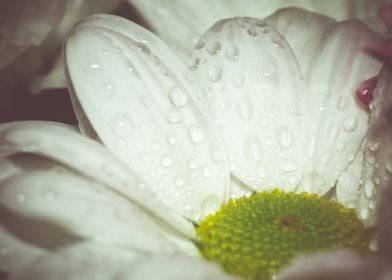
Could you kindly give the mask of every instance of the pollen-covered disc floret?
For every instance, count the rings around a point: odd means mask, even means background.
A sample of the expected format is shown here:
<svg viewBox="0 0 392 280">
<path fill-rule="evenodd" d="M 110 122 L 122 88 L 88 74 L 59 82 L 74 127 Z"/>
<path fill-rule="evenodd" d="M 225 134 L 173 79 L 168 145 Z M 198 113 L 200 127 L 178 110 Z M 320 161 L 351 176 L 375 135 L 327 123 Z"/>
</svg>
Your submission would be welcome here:
<svg viewBox="0 0 392 280">
<path fill-rule="evenodd" d="M 304 253 L 310 253 L 325 249 L 332 249 L 347 247 L 363 252 L 367 252 L 371 236 L 370 232 L 358 218 L 354 210 L 345 208 L 339 203 L 325 199 L 319 196 L 305 193 L 297 194 L 293 192 L 285 193 L 279 190 L 257 193 L 249 198 L 245 197 L 230 201 L 217 212 L 209 216 L 198 226 L 197 231 L 199 238 L 199 247 L 202 255 L 207 259 L 215 261 L 221 265 L 227 272 L 245 277 L 247 279 L 271 279 L 276 272 L 288 264 L 294 257 Z"/>
</svg>

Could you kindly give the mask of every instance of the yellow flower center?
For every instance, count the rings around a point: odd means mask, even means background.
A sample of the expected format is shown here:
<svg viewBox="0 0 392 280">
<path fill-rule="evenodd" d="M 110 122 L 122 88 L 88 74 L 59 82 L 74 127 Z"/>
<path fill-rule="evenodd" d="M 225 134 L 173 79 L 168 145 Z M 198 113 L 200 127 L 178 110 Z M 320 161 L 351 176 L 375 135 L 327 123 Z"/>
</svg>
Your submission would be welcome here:
<svg viewBox="0 0 392 280">
<path fill-rule="evenodd" d="M 270 279 L 281 269 L 288 265 L 293 258 L 301 254 L 316 252 L 322 250 L 342 248 L 342 247 L 351 248 L 363 253 L 368 251 L 371 235 L 370 231 L 359 219 L 353 209 L 348 209 L 336 202 L 325 199 L 317 195 L 304 193 L 298 194 L 292 192 L 286 193 L 279 190 L 257 193 L 250 197 L 243 197 L 230 201 L 214 214 L 208 216 L 196 229 L 199 239 L 198 247 L 203 257 L 218 263 L 229 273 L 241 276 L 247 279 Z"/>
</svg>

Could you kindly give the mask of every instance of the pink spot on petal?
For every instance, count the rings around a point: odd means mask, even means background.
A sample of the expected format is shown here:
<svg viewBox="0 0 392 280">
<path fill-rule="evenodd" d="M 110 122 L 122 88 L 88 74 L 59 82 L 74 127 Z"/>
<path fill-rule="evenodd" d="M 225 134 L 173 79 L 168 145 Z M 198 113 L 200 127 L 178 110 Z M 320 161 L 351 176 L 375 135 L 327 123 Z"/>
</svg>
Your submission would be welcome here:
<svg viewBox="0 0 392 280">
<path fill-rule="evenodd" d="M 375 76 L 361 83 L 359 87 L 356 92 L 356 95 L 359 101 L 364 105 L 367 110 L 370 110 L 370 104 L 373 99 L 373 92 L 377 85 L 377 76 Z"/>
</svg>

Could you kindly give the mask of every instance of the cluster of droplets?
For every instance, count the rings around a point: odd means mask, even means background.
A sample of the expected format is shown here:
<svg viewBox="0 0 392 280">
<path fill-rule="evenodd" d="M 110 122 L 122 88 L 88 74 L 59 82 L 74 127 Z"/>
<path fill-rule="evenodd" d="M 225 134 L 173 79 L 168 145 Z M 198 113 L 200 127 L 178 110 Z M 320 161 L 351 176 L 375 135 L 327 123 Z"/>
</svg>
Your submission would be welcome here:
<svg viewBox="0 0 392 280">
<path fill-rule="evenodd" d="M 149 46 L 149 40 L 138 42 L 132 42 L 136 53 L 132 55 L 118 47 L 115 54 L 123 57 L 124 67 L 129 67 L 129 78 L 134 80 L 135 86 L 130 94 L 105 85 L 106 89 L 111 92 L 111 100 L 102 99 L 103 107 L 114 100 L 122 100 L 115 113 L 108 121 L 108 125 L 113 135 L 117 141 L 112 148 L 116 154 L 126 155 L 130 160 L 129 166 L 135 170 L 135 161 L 137 171 L 142 174 L 150 187 L 161 197 L 165 204 L 172 206 L 177 209 L 182 208 L 181 212 L 185 212 L 187 217 L 196 220 L 201 219 L 200 213 L 208 213 L 214 210 L 220 203 L 219 197 L 223 197 L 222 189 L 215 192 L 209 192 L 209 185 L 225 185 L 219 182 L 226 181 L 223 160 L 213 160 L 210 152 L 215 150 L 222 154 L 214 140 L 210 137 L 208 119 L 211 108 L 203 91 L 193 94 L 194 86 L 192 76 L 187 68 L 174 70 L 154 54 Z M 143 75 L 147 71 L 159 84 L 155 92 L 147 93 L 153 86 L 145 84 Z M 91 71 L 109 71 L 110 62 L 107 66 L 92 64 Z M 145 60 L 146 66 L 135 67 L 133 61 L 134 57 Z M 197 168 L 184 168 L 187 161 L 197 162 Z M 162 111 L 166 112 L 164 120 L 155 114 Z M 139 92 L 137 88 L 146 88 L 147 92 Z M 210 46 L 211 51 L 220 46 Z M 187 154 L 179 154 L 183 150 L 187 150 Z M 215 76 L 219 75 L 219 69 L 216 70 Z M 164 132 L 160 127 L 168 127 Z M 101 114 L 97 119 L 103 119 Z M 160 124 L 163 120 L 167 124 Z M 142 120 L 139 115 L 145 116 Z M 105 114 L 106 110 L 99 113 Z"/>
</svg>

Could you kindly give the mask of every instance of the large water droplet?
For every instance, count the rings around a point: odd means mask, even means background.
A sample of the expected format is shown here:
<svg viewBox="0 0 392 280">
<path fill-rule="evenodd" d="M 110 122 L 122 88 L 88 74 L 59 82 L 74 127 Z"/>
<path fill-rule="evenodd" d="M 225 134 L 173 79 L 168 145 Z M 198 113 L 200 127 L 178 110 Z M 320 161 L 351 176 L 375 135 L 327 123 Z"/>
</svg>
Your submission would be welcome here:
<svg viewBox="0 0 392 280">
<path fill-rule="evenodd" d="M 203 48 L 205 45 L 206 44 L 202 41 L 198 41 L 195 45 L 194 48 L 198 50 Z"/>
<path fill-rule="evenodd" d="M 21 194 L 17 194 L 16 198 L 17 202 L 22 203 L 23 203 L 27 200 L 26 199 L 25 195 Z"/>
<path fill-rule="evenodd" d="M 367 180 L 365 183 L 364 187 L 364 191 L 365 195 L 367 198 L 371 198 L 373 196 L 374 184 L 371 180 Z"/>
<path fill-rule="evenodd" d="M 169 96 L 171 101 L 174 106 L 179 107 L 183 107 L 187 105 L 188 103 L 189 98 L 187 94 L 181 89 L 178 87 L 174 87 L 169 90 Z"/>
<path fill-rule="evenodd" d="M 233 44 L 229 44 L 226 48 L 225 52 L 225 56 L 229 61 L 233 61 L 237 60 L 239 55 L 239 51 L 237 46 Z"/>
<path fill-rule="evenodd" d="M 123 115 L 117 115 L 110 121 L 109 125 L 114 133 L 119 137 L 124 138 L 125 138 L 129 137 L 133 135 L 135 129 L 133 124 L 132 122 L 127 116 Z"/>
<path fill-rule="evenodd" d="M 221 49 L 221 44 L 217 41 L 213 41 L 208 44 L 207 49 L 208 53 L 212 54 L 210 55 L 215 55 L 219 53 Z"/>
<path fill-rule="evenodd" d="M 161 162 L 162 166 L 166 167 L 170 167 L 173 163 L 173 161 L 170 156 L 166 155 L 164 155 L 163 157 L 162 155 Z"/>
<path fill-rule="evenodd" d="M 358 120 L 357 117 L 353 116 L 348 116 L 343 122 L 343 128 L 348 132 L 353 132 L 356 128 L 358 124 Z"/>
<path fill-rule="evenodd" d="M 279 145 L 283 148 L 288 148 L 292 145 L 293 141 L 293 134 L 289 128 L 284 126 L 279 129 L 277 134 L 277 138 Z"/>
<path fill-rule="evenodd" d="M 242 97 L 244 98 L 239 99 L 237 103 L 237 113 L 240 119 L 241 119 L 246 122 L 250 120 L 252 116 L 253 111 L 252 109 L 252 105 L 250 101 L 247 97 Z"/>
<path fill-rule="evenodd" d="M 190 126 L 188 133 L 189 131 L 189 136 L 192 142 L 197 144 L 202 142 L 204 140 L 205 136 L 205 134 L 202 128 L 196 125 L 191 127 Z"/>
<path fill-rule="evenodd" d="M 169 110 L 167 114 L 167 118 L 168 122 L 173 123 L 178 123 L 183 121 L 183 115 L 179 110 L 173 109 L 174 110 Z"/>
<path fill-rule="evenodd" d="M 344 110 L 348 107 L 349 103 L 349 98 L 346 96 L 340 96 L 337 102 L 337 107 L 339 111 L 343 111 Z"/>
<path fill-rule="evenodd" d="M 247 159 L 253 163 L 261 160 L 261 147 L 260 142 L 255 136 L 251 136 L 247 138 L 244 143 L 244 154 Z"/>
<path fill-rule="evenodd" d="M 90 67 L 92 69 L 97 69 L 101 66 L 98 64 L 91 64 Z"/>
<path fill-rule="evenodd" d="M 212 82 L 217 82 L 221 79 L 222 75 L 222 68 L 221 68 L 218 66 L 214 66 L 210 68 L 207 73 L 207 79 Z"/>
<path fill-rule="evenodd" d="M 291 160 L 288 160 L 283 164 L 282 169 L 283 171 L 288 173 L 296 171 L 298 167 L 298 164 L 295 162 Z"/>
</svg>

